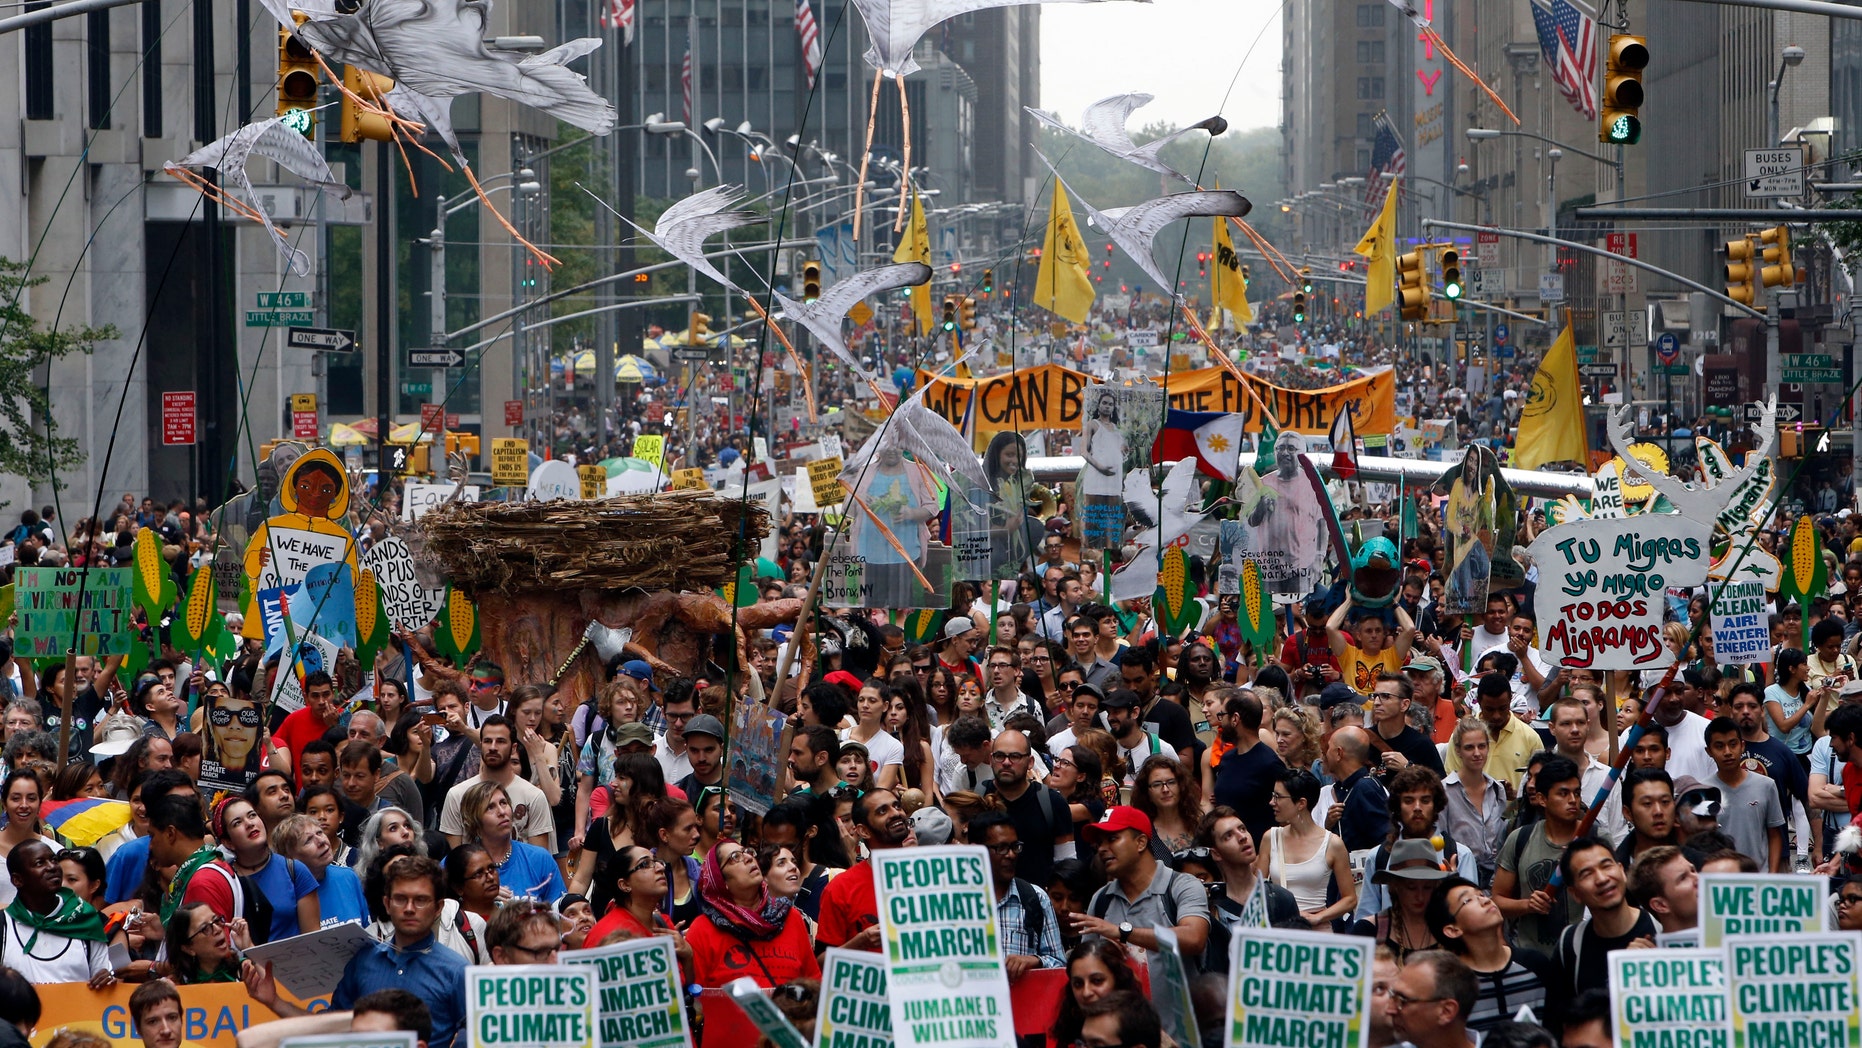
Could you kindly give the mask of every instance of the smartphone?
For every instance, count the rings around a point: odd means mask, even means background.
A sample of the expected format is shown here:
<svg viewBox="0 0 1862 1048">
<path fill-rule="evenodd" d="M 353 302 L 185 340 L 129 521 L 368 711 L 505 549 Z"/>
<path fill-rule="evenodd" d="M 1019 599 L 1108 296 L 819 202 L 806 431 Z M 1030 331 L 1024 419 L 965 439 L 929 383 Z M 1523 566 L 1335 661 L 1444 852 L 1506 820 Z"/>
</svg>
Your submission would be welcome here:
<svg viewBox="0 0 1862 1048">
<path fill-rule="evenodd" d="M 418 706 L 417 710 L 420 714 L 422 724 L 442 727 L 446 722 L 445 714 L 434 711 L 430 706 Z"/>
</svg>

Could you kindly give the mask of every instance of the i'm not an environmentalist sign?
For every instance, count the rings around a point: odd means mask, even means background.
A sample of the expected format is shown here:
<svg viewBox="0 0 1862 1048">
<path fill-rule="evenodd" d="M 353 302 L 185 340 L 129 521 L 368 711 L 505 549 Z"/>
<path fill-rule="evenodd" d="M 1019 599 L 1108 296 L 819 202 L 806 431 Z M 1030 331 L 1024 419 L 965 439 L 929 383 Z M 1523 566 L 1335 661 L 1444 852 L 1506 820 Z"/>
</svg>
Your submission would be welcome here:
<svg viewBox="0 0 1862 1048">
<path fill-rule="evenodd" d="M 32 568 L 16 568 L 15 586 L 16 640 L 19 655 L 34 658 L 61 656 L 74 645 L 77 653 L 99 657 L 127 653 L 132 636 L 133 568 L 112 568 Z"/>
</svg>

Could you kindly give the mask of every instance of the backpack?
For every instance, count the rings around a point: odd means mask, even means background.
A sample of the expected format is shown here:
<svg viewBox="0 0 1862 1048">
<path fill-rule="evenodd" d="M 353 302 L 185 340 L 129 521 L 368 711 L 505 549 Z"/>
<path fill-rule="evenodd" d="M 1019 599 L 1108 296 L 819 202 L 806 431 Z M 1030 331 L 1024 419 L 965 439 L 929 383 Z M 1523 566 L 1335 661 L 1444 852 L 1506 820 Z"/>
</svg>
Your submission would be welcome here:
<svg viewBox="0 0 1862 1048">
<path fill-rule="evenodd" d="M 227 880 L 233 897 L 233 917 L 246 919 L 249 928 L 249 933 L 255 945 L 268 942 L 275 909 L 252 876 L 238 873 L 222 862 L 216 861 L 204 864 L 196 873 L 211 869 Z"/>
<path fill-rule="evenodd" d="M 1178 874 L 1174 869 L 1160 864 L 1159 868 L 1166 878 L 1161 893 L 1166 919 L 1173 928 L 1179 923 L 1177 905 L 1171 889 Z M 1090 913 L 1097 918 L 1106 919 L 1111 903 L 1111 892 L 1116 890 L 1116 882 L 1110 882 L 1096 894 L 1090 904 Z"/>
<path fill-rule="evenodd" d="M 1018 877 L 1013 879 L 1012 888 L 1017 895 L 1023 910 L 1024 928 L 1031 948 L 1038 948 L 1041 941 L 1041 932 L 1044 926 L 1044 914 L 1034 885 Z"/>
</svg>

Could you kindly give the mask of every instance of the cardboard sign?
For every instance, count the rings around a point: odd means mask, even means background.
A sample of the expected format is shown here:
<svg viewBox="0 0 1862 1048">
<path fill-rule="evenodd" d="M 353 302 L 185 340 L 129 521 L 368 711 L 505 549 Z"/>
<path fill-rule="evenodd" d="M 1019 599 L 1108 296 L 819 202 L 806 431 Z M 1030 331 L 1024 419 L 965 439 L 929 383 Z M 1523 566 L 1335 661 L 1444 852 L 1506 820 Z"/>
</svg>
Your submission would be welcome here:
<svg viewBox="0 0 1862 1048">
<path fill-rule="evenodd" d="M 705 490 L 709 488 L 702 468 L 689 468 L 672 471 L 671 490 Z"/>
<path fill-rule="evenodd" d="M 777 1048 L 811 1048 L 809 1043 L 775 1004 L 768 991 L 759 986 L 753 978 L 743 977 L 726 984 L 725 991 L 763 1035 Z"/>
<path fill-rule="evenodd" d="M 845 489 L 838 479 L 844 467 L 842 459 L 836 456 L 810 462 L 807 467 L 808 478 L 813 498 L 817 506 L 826 507 L 838 505 L 846 500 Z"/>
<path fill-rule="evenodd" d="M 269 962 L 274 980 L 292 995 L 304 1000 L 327 996 L 334 992 L 350 959 L 372 941 L 359 922 L 353 920 L 314 932 L 258 945 L 246 951 L 246 956 L 261 963 Z"/>
<path fill-rule="evenodd" d="M 1858 1026 L 1858 946 L 1862 946 L 1862 934 L 1850 932 L 1792 936 L 1788 938 L 1729 936 L 1726 941 L 1733 1048 L 1776 1048 L 1799 1045 L 1819 1045 L 1828 1048 L 1862 1048 L 1862 1026 Z"/>
<path fill-rule="evenodd" d="M 886 966 L 878 954 L 830 947 L 824 956 L 815 1030 L 819 1048 L 887 1048 L 892 1042 L 892 1022 L 887 995 Z"/>
<path fill-rule="evenodd" d="M 881 933 L 881 954 L 887 966 L 887 987 L 896 1044 L 910 1048 L 1014 1048 L 1016 1041 L 1003 948 L 996 922 L 995 903 L 987 851 L 979 846 L 939 846 L 878 851 L 872 859 Z"/>
<path fill-rule="evenodd" d="M 399 630 L 418 631 L 433 622 L 441 608 L 445 590 L 428 590 L 419 583 L 410 549 L 399 536 L 390 536 L 377 542 L 359 557 L 359 567 L 373 572 L 381 591 L 383 606 L 390 620 Z"/>
<path fill-rule="evenodd" d="M 469 966 L 466 971 L 467 1048 L 596 1048 L 596 973 L 586 966 L 550 965 Z"/>
<path fill-rule="evenodd" d="M 776 771 L 781 761 L 777 751 L 786 720 L 785 715 L 757 702 L 740 701 L 732 705 L 731 756 L 727 786 L 732 802 L 757 815 L 765 814 L 775 802 Z"/>
<path fill-rule="evenodd" d="M 1590 517 L 1598 519 L 1612 519 L 1627 516 L 1623 490 L 1621 461 L 1613 459 L 1593 475 L 1593 495 L 1589 504 Z"/>
<path fill-rule="evenodd" d="M 1758 581 L 1724 581 L 1710 584 L 1711 599 L 1710 624 L 1715 659 L 1718 663 L 1728 665 L 1747 665 L 1770 661 L 1770 632 L 1764 584 Z"/>
<path fill-rule="evenodd" d="M 520 438 L 494 438 L 490 441 L 492 481 L 494 485 L 502 487 L 521 487 L 527 484 L 530 473 L 528 462 L 528 442 Z"/>
<path fill-rule="evenodd" d="M 659 434 L 642 434 L 634 439 L 632 456 L 652 464 L 656 469 L 663 467 L 664 436 Z"/>
<path fill-rule="evenodd" d="M 301 583 L 312 569 L 318 566 L 348 559 L 353 540 L 347 535 L 335 535 L 309 529 L 282 527 L 267 527 L 268 540 L 263 548 L 269 552 L 266 565 L 261 572 L 261 588 L 281 587 L 288 589 Z"/>
<path fill-rule="evenodd" d="M 1180 1045 L 1202 1045 L 1186 968 L 1174 929 L 1160 925 L 1153 928 L 1158 940 L 1158 949 L 1149 953 L 1152 975 L 1152 1000 L 1158 1011 L 1164 1032 Z"/>
<path fill-rule="evenodd" d="M 782 520 L 781 504 L 783 484 L 779 477 L 751 483 L 747 490 L 747 499 L 752 505 L 759 506 L 769 514 L 772 525 L 760 538 L 758 555 L 773 562 L 779 555 L 777 522 Z"/>
<path fill-rule="evenodd" d="M 1617 950 L 1608 954 L 1612 1038 L 1617 1048 L 1730 1048 L 1725 955 L 1721 949 L 1660 949 L 1656 950 Z"/>
<path fill-rule="evenodd" d="M 692 1038 L 683 1004 L 678 964 L 670 937 L 649 937 L 593 949 L 564 951 L 559 956 L 564 965 L 593 967 L 598 991 L 598 1038 L 602 1048 L 692 1048 Z"/>
<path fill-rule="evenodd" d="M 458 485 L 450 483 L 428 483 L 409 481 L 404 484 L 403 490 L 401 519 L 405 522 L 417 520 L 433 509 L 451 500 Z M 477 502 L 481 491 L 478 486 L 468 485 L 460 495 L 460 501 Z"/>
<path fill-rule="evenodd" d="M 133 638 L 133 568 L 80 569 L 76 568 L 20 568 L 15 572 L 16 654 L 34 658 L 62 656 L 74 643 L 78 654 L 101 656 L 127 653 Z M 80 604 L 80 579 L 83 591 Z"/>
<path fill-rule="evenodd" d="M 584 489 L 584 482 L 577 474 L 575 468 L 563 460 L 551 460 L 540 463 L 529 475 L 527 487 L 527 496 L 531 501 L 573 500 L 580 498 Z"/>
<path fill-rule="evenodd" d="M 1551 665 L 1579 668 L 1644 670 L 1665 668 L 1675 657 L 1661 634 L 1666 609 L 1664 591 L 1670 587 L 1698 585 L 1705 580 L 1709 564 L 1710 522 L 1693 521 L 1674 514 L 1641 514 L 1620 519 L 1580 520 L 1552 527 L 1538 536 L 1528 549 L 1541 574 L 1534 600 L 1544 656 Z"/>
<path fill-rule="evenodd" d="M 575 468 L 580 482 L 582 499 L 587 500 L 599 499 L 605 496 L 607 477 L 606 470 L 598 465 L 582 465 Z"/>
<path fill-rule="evenodd" d="M 1328 1045 L 1337 1048 L 1365 1048 L 1369 1032 L 1374 944 L 1372 940 L 1301 931 L 1237 928 L 1231 944 L 1226 1043 L 1233 1048 L 1285 1048 L 1292 1045 Z"/>
<path fill-rule="evenodd" d="M 1698 920 L 1704 947 L 1719 947 L 1729 935 L 1783 936 L 1828 931 L 1827 880 L 1786 874 L 1709 873 L 1700 875 Z"/>
</svg>

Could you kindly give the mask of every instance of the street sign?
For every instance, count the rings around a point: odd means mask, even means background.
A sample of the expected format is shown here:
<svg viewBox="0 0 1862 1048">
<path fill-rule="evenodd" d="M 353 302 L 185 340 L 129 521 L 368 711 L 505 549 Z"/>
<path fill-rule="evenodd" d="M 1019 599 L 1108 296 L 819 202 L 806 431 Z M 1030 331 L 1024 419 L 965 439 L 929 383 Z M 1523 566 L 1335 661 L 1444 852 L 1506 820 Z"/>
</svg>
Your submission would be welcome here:
<svg viewBox="0 0 1862 1048">
<path fill-rule="evenodd" d="M 1504 346 L 1508 344 L 1510 337 L 1510 329 L 1508 325 L 1504 323 L 1495 325 L 1494 334 L 1495 345 Z"/>
<path fill-rule="evenodd" d="M 1819 368 L 1791 369 L 1787 368 L 1782 371 L 1781 380 L 1786 383 L 1829 384 L 1841 384 L 1844 380 L 1843 370 L 1837 368 Z"/>
<path fill-rule="evenodd" d="M 403 395 L 410 396 L 431 396 L 432 388 L 432 381 L 402 381 L 401 388 Z"/>
<path fill-rule="evenodd" d="M 422 433 L 439 431 L 443 426 L 446 415 L 443 404 L 423 403 L 420 410 L 421 418 L 421 424 L 420 428 Z"/>
<path fill-rule="evenodd" d="M 675 350 L 673 355 L 681 361 L 702 363 L 709 357 L 709 350 L 702 347 L 684 348 Z"/>
<path fill-rule="evenodd" d="M 1776 409 L 1776 423 L 1793 423 L 1801 417 L 1801 410 L 1798 405 L 1789 403 L 1779 403 Z M 1748 422 L 1761 422 L 1763 418 L 1763 406 L 1755 404 L 1748 404 L 1743 406 L 1743 419 Z"/>
<path fill-rule="evenodd" d="M 1684 377 L 1690 374 L 1690 367 L 1685 363 L 1658 364 L 1658 373 L 1675 377 Z"/>
<path fill-rule="evenodd" d="M 1542 304 L 1555 304 L 1564 302 L 1564 278 L 1562 273 L 1546 273 L 1539 276 L 1539 297 Z"/>
<path fill-rule="evenodd" d="M 302 309 L 310 307 L 309 292 L 293 291 L 291 292 L 258 292 L 255 296 L 255 306 L 262 309 Z"/>
<path fill-rule="evenodd" d="M 514 427 L 522 425 L 524 421 L 524 404 L 522 400 L 506 400 L 504 404 L 504 420 L 506 425 Z"/>
<path fill-rule="evenodd" d="M 1805 146 L 1801 144 L 1767 149 L 1750 149 L 1744 151 L 1745 196 L 1752 198 L 1793 197 L 1802 195 L 1805 190 L 1804 170 L 1806 165 Z"/>
<path fill-rule="evenodd" d="M 245 314 L 245 327 L 286 327 L 308 325 L 314 322 L 314 316 L 311 310 L 291 310 L 274 309 L 270 310 L 248 310 Z"/>
<path fill-rule="evenodd" d="M 1489 266 L 1496 267 L 1500 266 L 1500 235 L 1496 232 L 1487 232 L 1483 231 L 1476 234 L 1475 257 L 1479 264 L 1485 267 Z"/>
<path fill-rule="evenodd" d="M 320 429 L 318 415 L 318 399 L 315 393 L 290 394 L 289 405 L 292 422 L 293 437 L 299 439 L 316 439 Z"/>
<path fill-rule="evenodd" d="M 1678 337 L 1673 332 L 1665 332 L 1656 338 L 1655 351 L 1658 361 L 1664 365 L 1674 363 L 1679 356 L 1680 346 Z"/>
<path fill-rule="evenodd" d="M 1808 353 L 1798 353 L 1794 354 L 1782 354 L 1781 359 L 1781 366 L 1785 369 L 1832 369 L 1838 367 L 1834 358 L 1828 354 Z"/>
<path fill-rule="evenodd" d="M 1614 347 L 1647 345 L 1647 310 L 1633 310 L 1626 312 L 1607 312 L 1602 315 L 1604 334 L 1604 345 Z"/>
<path fill-rule="evenodd" d="M 465 355 L 457 350 L 447 349 L 443 350 L 408 350 L 408 367 L 456 368 L 464 365 Z"/>
<path fill-rule="evenodd" d="M 1604 284 L 1603 291 L 1607 294 L 1635 294 L 1638 289 L 1636 269 L 1625 262 L 1612 258 L 1607 261 L 1603 269 Z M 1611 254 L 1627 258 L 1638 258 L 1637 233 L 1611 233 L 1606 235 L 1606 248 Z"/>
<path fill-rule="evenodd" d="M 163 415 L 163 446 L 180 446 L 193 445 L 196 441 L 196 394 L 192 391 L 164 391 L 162 395 Z"/>
<path fill-rule="evenodd" d="M 1619 371 L 1614 363 L 1602 363 L 1600 364 L 1580 364 L 1579 369 L 1581 375 L 1588 378 L 1615 377 Z"/>
<path fill-rule="evenodd" d="M 290 349 L 335 352 L 352 352 L 356 347 L 355 332 L 351 330 L 293 327 L 287 331 L 286 347 Z"/>
</svg>

